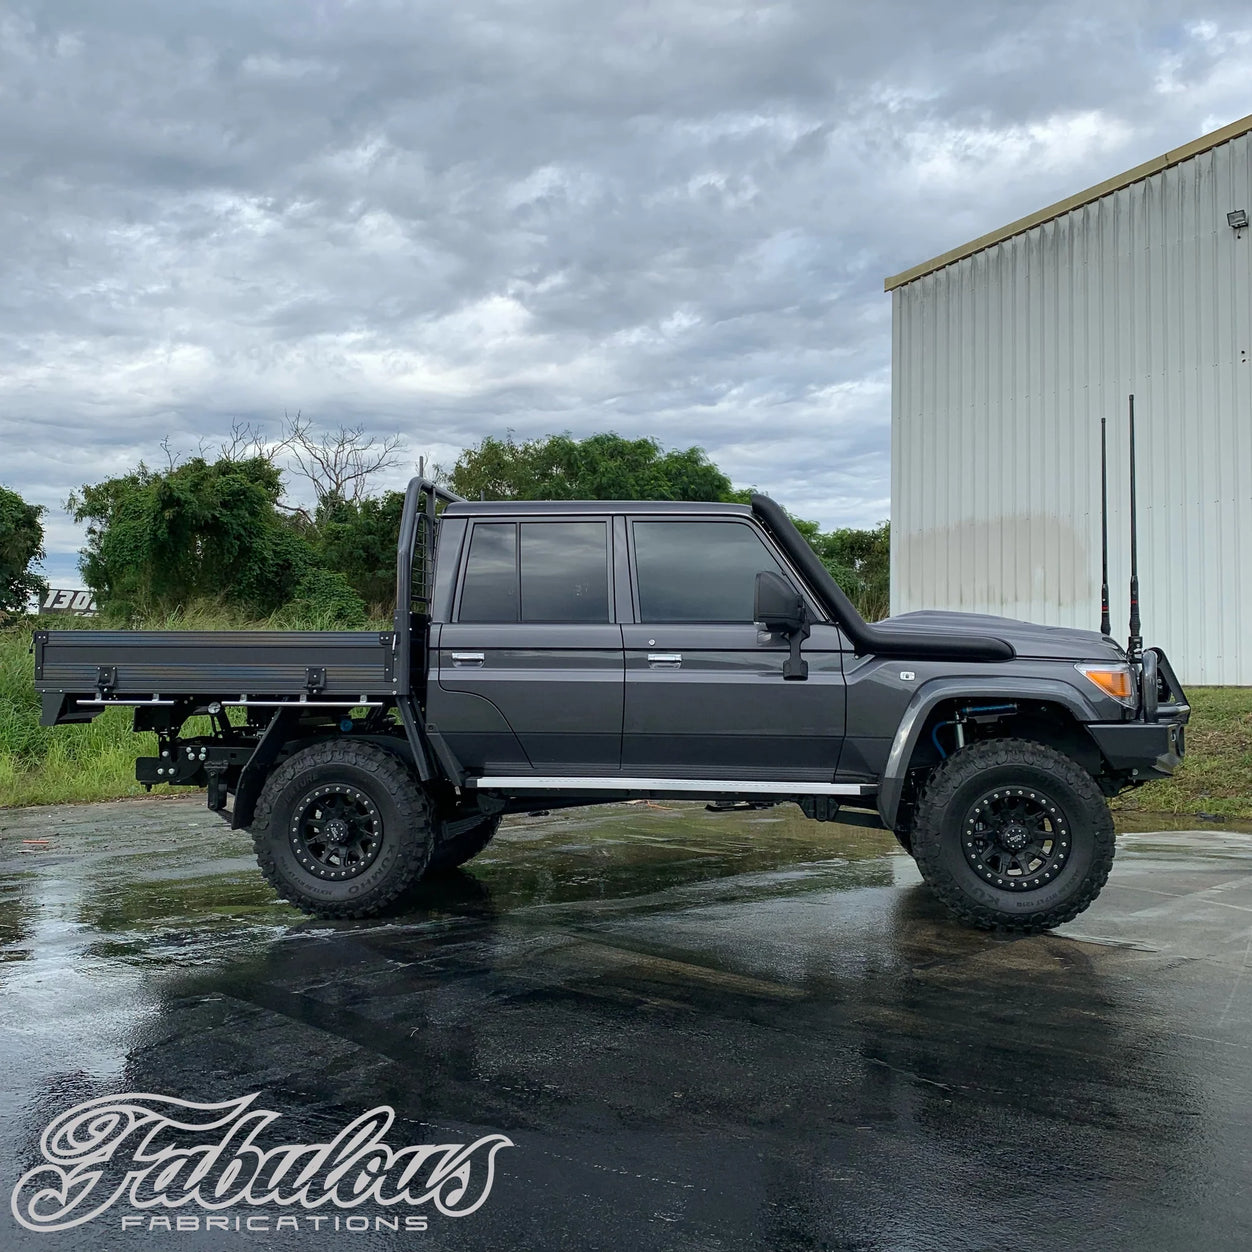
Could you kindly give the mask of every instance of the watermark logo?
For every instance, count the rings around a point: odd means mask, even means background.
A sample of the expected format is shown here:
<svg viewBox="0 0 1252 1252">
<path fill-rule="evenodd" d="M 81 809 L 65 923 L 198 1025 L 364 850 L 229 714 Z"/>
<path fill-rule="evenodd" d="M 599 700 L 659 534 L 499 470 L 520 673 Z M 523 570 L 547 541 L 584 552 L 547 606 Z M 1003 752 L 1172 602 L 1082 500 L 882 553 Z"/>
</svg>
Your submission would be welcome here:
<svg viewBox="0 0 1252 1252">
<path fill-rule="evenodd" d="M 303 1213 L 352 1209 L 372 1204 L 394 1211 L 397 1207 L 430 1205 L 446 1217 L 462 1217 L 477 1211 L 487 1199 L 493 1183 L 495 1154 L 514 1144 L 502 1134 L 490 1134 L 465 1144 L 435 1144 L 392 1147 L 384 1140 L 395 1119 L 394 1109 L 383 1105 L 360 1115 L 326 1143 L 266 1145 L 261 1139 L 281 1114 L 255 1106 L 256 1094 L 220 1103 L 196 1103 L 158 1094 L 128 1093 L 83 1102 L 54 1119 L 40 1136 L 42 1163 L 25 1172 L 12 1191 L 11 1208 L 16 1221 L 31 1231 L 60 1231 L 83 1225 L 119 1205 L 142 1211 L 197 1208 L 212 1213 L 273 1205 Z M 205 1218 L 205 1229 L 226 1229 L 226 1216 Z M 177 1229 L 199 1229 L 198 1218 L 178 1217 Z M 235 1229 L 255 1229 L 247 1218 L 243 1227 L 235 1217 Z M 169 1230 L 169 1217 L 151 1217 Z M 123 1229 L 138 1220 L 133 1216 L 123 1219 Z M 317 1229 L 322 1228 L 318 1218 L 305 1217 Z M 293 1217 L 279 1218 L 299 1227 Z"/>
</svg>

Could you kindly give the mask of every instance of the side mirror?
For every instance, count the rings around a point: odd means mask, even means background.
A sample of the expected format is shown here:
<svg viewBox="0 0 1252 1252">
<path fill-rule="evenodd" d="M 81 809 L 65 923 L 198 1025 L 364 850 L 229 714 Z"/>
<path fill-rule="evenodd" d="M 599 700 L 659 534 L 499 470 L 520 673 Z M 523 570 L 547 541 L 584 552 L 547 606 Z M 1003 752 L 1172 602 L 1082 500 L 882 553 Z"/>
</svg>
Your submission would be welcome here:
<svg viewBox="0 0 1252 1252">
<path fill-rule="evenodd" d="M 790 635 L 800 630 L 807 624 L 808 617 L 803 599 L 787 580 L 774 571 L 762 571 L 755 574 L 754 619 L 770 630 L 779 630 Z"/>
</svg>

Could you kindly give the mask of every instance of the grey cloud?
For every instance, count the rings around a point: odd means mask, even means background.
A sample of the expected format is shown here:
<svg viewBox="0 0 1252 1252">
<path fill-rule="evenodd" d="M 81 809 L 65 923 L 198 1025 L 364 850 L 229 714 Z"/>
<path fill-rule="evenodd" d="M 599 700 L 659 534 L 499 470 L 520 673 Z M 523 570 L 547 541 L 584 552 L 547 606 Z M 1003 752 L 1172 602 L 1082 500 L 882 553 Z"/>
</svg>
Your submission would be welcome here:
<svg viewBox="0 0 1252 1252">
<path fill-rule="evenodd" d="M 1242 114 L 1252 51 L 1244 7 L 1216 2 L 1200 15 L 1181 3 L 792 4 L 675 0 L 661 7 L 471 1 L 461 5 L 68 3 L 12 4 L 0 22 L 0 440 L 0 477 L 56 509 L 73 487 L 158 454 L 163 436 L 182 449 L 220 438 L 236 418 L 276 426 L 285 407 L 327 425 L 357 421 L 406 434 L 411 452 L 446 462 L 485 434 L 612 430 L 704 446 L 738 481 L 767 487 L 800 512 L 832 524 L 877 522 L 888 510 L 890 309 L 881 278 Z M 77 540 L 60 518 L 51 535 L 63 566 Z"/>
</svg>

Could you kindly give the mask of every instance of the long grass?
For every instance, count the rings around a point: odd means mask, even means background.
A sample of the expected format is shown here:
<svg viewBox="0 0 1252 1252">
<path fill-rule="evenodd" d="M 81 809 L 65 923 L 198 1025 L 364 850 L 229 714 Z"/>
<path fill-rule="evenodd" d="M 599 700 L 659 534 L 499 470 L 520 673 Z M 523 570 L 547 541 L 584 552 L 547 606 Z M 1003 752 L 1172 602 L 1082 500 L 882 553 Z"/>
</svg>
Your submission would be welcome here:
<svg viewBox="0 0 1252 1252">
<path fill-rule="evenodd" d="M 1118 798 L 1113 804 L 1116 811 L 1154 813 L 1252 821 L 1252 687 L 1199 687 L 1186 691 L 1193 711 L 1186 733 L 1186 753 L 1182 769 L 1169 779 L 1151 782 Z"/>
<path fill-rule="evenodd" d="M 33 687 L 33 660 L 30 650 L 33 622 L 26 620 L 0 632 L 0 806 L 108 799 L 143 792 L 134 779 L 134 760 L 141 742 L 148 753 L 153 737 L 137 737 L 130 732 L 130 710 L 110 709 L 90 723 L 54 728 L 39 725 L 40 704 Z M 75 628 L 82 619 L 69 619 L 46 622 L 58 628 Z"/>
<path fill-rule="evenodd" d="M 39 726 L 39 702 L 33 688 L 32 631 L 36 628 L 91 628 L 97 624 L 83 618 L 22 620 L 0 631 L 0 807 L 112 799 L 144 793 L 134 778 L 134 757 L 155 752 L 155 735 L 132 733 L 130 709 L 109 709 L 89 723 L 52 728 Z M 1252 688 L 1196 688 L 1189 691 L 1194 712 L 1187 734 L 1188 754 L 1182 770 L 1173 779 L 1153 783 L 1119 798 L 1114 806 L 1121 811 L 1252 820 Z M 141 623 L 146 629 L 320 629 L 318 620 L 247 622 L 212 604 Z M 186 790 L 160 786 L 154 792 L 187 794 Z M 372 622 L 370 629 L 389 629 L 388 622 Z"/>
</svg>

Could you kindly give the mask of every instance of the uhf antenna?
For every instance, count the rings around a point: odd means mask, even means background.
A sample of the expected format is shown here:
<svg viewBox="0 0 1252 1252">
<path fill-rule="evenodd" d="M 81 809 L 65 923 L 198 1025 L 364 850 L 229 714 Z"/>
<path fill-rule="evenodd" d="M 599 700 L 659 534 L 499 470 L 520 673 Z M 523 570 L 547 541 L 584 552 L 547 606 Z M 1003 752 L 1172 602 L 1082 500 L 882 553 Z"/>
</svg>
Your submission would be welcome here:
<svg viewBox="0 0 1252 1252">
<path fill-rule="evenodd" d="M 1138 661 L 1142 655 L 1142 644 L 1139 600 L 1139 585 L 1137 555 L 1136 465 L 1134 397 L 1132 393 L 1129 397 L 1130 534 L 1130 604 L 1128 652 L 1131 661 Z"/>
<path fill-rule="evenodd" d="M 1102 535 L 1102 573 L 1100 633 L 1106 637 L 1111 636 L 1108 563 L 1108 508 L 1106 419 L 1101 418 L 1101 513 Z"/>
</svg>

